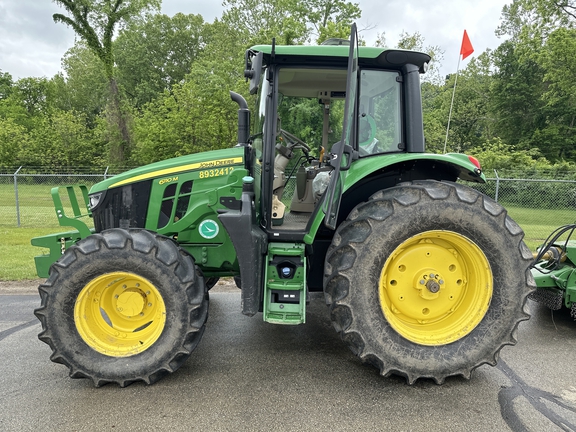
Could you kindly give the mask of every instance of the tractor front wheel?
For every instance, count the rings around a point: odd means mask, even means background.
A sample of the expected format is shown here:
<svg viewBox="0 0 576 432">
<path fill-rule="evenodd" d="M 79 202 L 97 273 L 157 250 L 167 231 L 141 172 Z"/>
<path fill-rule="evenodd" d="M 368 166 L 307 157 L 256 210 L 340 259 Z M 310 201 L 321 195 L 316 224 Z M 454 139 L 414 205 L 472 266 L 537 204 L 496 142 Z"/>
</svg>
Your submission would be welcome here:
<svg viewBox="0 0 576 432">
<path fill-rule="evenodd" d="M 204 281 L 195 266 L 193 258 L 181 249 L 170 239 L 145 230 L 131 230 L 113 229 L 89 236 L 68 249 L 61 258 L 51 267 L 49 279 L 39 287 L 41 306 L 35 312 L 44 328 L 38 337 L 52 348 L 51 360 L 66 365 L 72 378 L 90 378 L 97 387 L 107 383 L 116 383 L 123 387 L 137 381 L 150 384 L 179 368 L 198 344 L 204 330 L 208 312 L 208 295 Z"/>
<path fill-rule="evenodd" d="M 378 367 L 383 375 L 397 374 L 405 377 L 410 384 L 421 378 L 430 378 L 441 384 L 447 376 L 460 375 L 469 378 L 475 368 L 486 363 L 495 365 L 501 347 L 516 344 L 515 332 L 519 322 L 529 318 L 523 307 L 534 285 L 529 269 L 532 255 L 522 241 L 523 232 L 498 203 L 474 190 L 455 183 L 427 181 L 402 184 L 375 194 L 366 202 L 356 207 L 336 232 L 326 259 L 325 294 L 334 326 L 351 348 L 362 360 Z"/>
</svg>

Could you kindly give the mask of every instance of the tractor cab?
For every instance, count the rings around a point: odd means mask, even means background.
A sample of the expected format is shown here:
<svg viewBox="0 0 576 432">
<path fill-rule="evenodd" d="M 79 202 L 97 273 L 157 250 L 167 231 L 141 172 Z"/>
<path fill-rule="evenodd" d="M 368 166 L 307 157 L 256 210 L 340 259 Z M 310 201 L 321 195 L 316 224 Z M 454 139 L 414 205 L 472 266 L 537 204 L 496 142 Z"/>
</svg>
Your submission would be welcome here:
<svg viewBox="0 0 576 432">
<path fill-rule="evenodd" d="M 419 73 L 424 71 L 431 57 L 422 53 L 376 48 L 358 47 L 356 33 L 353 28 L 351 44 L 345 45 L 294 46 L 259 45 L 247 50 L 245 74 L 250 80 L 250 91 L 257 94 L 252 140 L 253 154 L 251 170 L 259 199 L 257 206 L 261 224 L 272 239 L 302 241 L 307 234 L 318 229 L 325 214 L 325 226 L 333 230 L 338 223 L 338 210 L 343 191 L 345 172 L 357 161 L 390 154 L 424 151 L 424 142 L 422 128 Z"/>
</svg>

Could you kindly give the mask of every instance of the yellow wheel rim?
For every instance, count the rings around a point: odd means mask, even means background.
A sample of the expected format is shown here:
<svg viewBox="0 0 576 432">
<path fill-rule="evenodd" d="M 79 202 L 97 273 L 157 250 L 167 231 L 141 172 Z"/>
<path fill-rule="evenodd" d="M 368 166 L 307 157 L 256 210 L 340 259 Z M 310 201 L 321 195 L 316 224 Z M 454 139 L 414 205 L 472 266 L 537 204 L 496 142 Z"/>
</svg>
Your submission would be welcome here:
<svg viewBox="0 0 576 432">
<path fill-rule="evenodd" d="M 490 265 L 485 255 L 475 243 L 466 237 L 454 232 L 434 230 L 425 232 L 410 238 L 402 243 L 387 259 L 381 272 L 379 284 L 379 297 L 383 314 L 394 330 L 403 337 L 417 344 L 435 346 L 447 344 L 458 340 L 468 334 L 481 322 L 489 307 L 493 290 L 493 280 Z"/>
<path fill-rule="evenodd" d="M 166 310 L 164 302 L 158 290 L 147 279 L 131 273 L 123 272 L 112 272 L 98 277 L 89 282 L 81 291 L 76 301 L 74 311 L 74 318 L 77 330 L 84 341 L 93 349 L 100 353 L 114 357 L 124 357 L 131 356 L 144 351 L 152 346 L 157 340 L 165 327 L 166 315 Z"/>
</svg>

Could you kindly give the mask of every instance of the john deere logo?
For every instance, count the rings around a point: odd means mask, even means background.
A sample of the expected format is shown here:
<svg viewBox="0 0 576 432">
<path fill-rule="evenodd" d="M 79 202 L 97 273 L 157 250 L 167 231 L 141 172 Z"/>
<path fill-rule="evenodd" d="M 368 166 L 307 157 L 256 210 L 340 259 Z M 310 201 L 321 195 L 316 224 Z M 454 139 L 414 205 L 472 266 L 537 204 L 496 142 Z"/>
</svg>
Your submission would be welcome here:
<svg viewBox="0 0 576 432">
<path fill-rule="evenodd" d="M 214 220 L 208 219 L 202 222 L 199 226 L 199 232 L 201 236 L 207 239 L 211 239 L 217 236 L 217 235 L 219 231 L 219 226 Z"/>
</svg>

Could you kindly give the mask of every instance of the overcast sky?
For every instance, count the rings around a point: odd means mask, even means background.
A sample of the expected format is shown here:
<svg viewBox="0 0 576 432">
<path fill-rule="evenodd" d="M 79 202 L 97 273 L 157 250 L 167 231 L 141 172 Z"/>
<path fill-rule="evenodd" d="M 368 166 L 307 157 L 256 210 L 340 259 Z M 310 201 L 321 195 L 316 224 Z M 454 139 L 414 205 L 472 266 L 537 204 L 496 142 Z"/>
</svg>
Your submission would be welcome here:
<svg viewBox="0 0 576 432">
<path fill-rule="evenodd" d="M 371 31 L 362 33 L 368 44 L 374 41 L 378 32 L 385 32 L 387 44 L 391 47 L 395 45 L 402 30 L 411 33 L 418 31 L 424 36 L 426 45 L 439 45 L 445 52 L 441 70 L 444 75 L 456 71 L 463 31 L 466 29 L 475 50 L 474 57 L 488 48 L 496 48 L 502 41 L 495 36 L 494 32 L 500 22 L 502 6 L 512 1 L 506 0 L 359 0 L 363 14 L 357 25 L 361 28 L 375 27 Z M 52 14 L 63 11 L 50 0 L 0 0 L 0 71 L 10 73 L 15 80 L 26 77 L 51 77 L 61 70 L 61 59 L 67 50 L 73 46 L 75 37 L 74 32 L 62 24 L 54 24 Z M 222 8 L 220 0 L 163 0 L 162 12 L 171 16 L 178 12 L 200 14 L 208 23 L 221 16 Z M 468 59 L 460 66 L 465 66 Z"/>
</svg>

